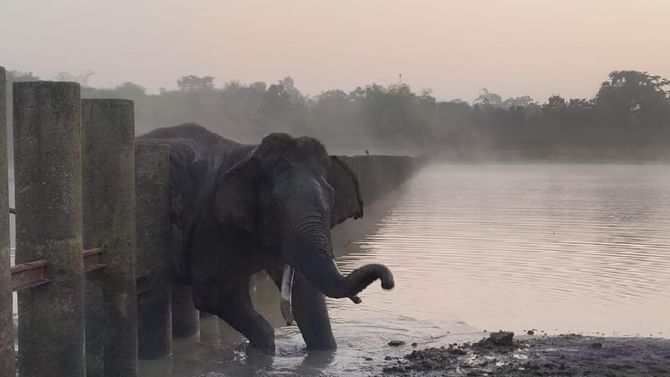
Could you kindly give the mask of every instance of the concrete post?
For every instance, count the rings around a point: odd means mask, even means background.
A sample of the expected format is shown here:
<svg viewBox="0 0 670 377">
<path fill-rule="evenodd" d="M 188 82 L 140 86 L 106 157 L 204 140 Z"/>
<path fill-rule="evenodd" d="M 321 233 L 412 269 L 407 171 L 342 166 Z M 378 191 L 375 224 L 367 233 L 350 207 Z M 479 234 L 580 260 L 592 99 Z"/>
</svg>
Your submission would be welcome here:
<svg viewBox="0 0 670 377">
<path fill-rule="evenodd" d="M 174 283 L 172 286 L 172 328 L 173 336 L 177 338 L 191 336 L 197 334 L 199 330 L 199 314 L 193 303 L 192 291 L 192 287 Z"/>
<path fill-rule="evenodd" d="M 11 376 L 15 373 L 16 365 L 14 349 L 12 303 L 12 295 L 10 271 L 9 215 L 8 203 L 9 205 L 8 186 L 7 142 L 6 135 L 7 128 L 6 99 L 6 80 L 4 67 L 0 67 L 0 376 Z"/>
<path fill-rule="evenodd" d="M 170 355 L 172 350 L 171 303 L 170 258 L 170 222 L 169 215 L 170 201 L 169 178 L 169 146 L 149 143 L 135 143 L 136 177 L 136 196 L 137 250 L 139 287 L 138 306 L 138 326 L 139 358 L 144 359 L 156 359 Z"/>
<path fill-rule="evenodd" d="M 15 150 L 16 218 L 16 263 L 23 263 L 38 259 L 48 260 L 47 274 L 53 281 L 47 285 L 19 292 L 18 299 L 19 315 L 19 373 L 21 377 L 65 376 L 72 377 L 85 377 L 84 338 L 84 313 L 82 243 L 81 131 L 80 126 L 81 112 L 80 87 L 77 83 L 57 82 L 14 82 L 14 126 Z"/>
<path fill-rule="evenodd" d="M 134 110 L 132 101 L 116 99 L 91 99 L 82 101 L 82 161 L 84 237 L 84 249 L 99 248 L 104 250 L 105 269 L 93 273 L 87 287 L 86 317 L 87 377 L 132 377 L 137 375 L 137 320 L 135 244 L 135 185 Z"/>
</svg>

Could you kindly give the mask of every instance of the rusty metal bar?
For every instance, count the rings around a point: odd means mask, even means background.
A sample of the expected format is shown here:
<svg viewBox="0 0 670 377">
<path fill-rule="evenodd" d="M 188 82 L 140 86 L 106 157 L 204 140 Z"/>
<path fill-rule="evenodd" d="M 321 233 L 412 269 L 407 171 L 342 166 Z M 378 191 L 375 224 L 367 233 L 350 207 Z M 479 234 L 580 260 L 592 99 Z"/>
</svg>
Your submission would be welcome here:
<svg viewBox="0 0 670 377">
<path fill-rule="evenodd" d="M 108 265 L 103 262 L 103 258 L 104 254 L 103 249 L 99 248 L 93 248 L 95 249 L 84 250 L 83 254 L 84 262 L 84 270 L 86 273 L 98 270 L 104 268 Z"/>
<path fill-rule="evenodd" d="M 11 267 L 11 273 L 12 287 L 13 291 L 31 288 L 46 284 L 53 280 L 46 278 L 46 268 L 49 263 L 45 260 L 37 260 Z M 104 251 L 99 247 L 94 249 L 84 250 L 83 255 L 84 267 L 86 272 L 96 271 L 106 267 L 103 261 Z"/>
<path fill-rule="evenodd" d="M 36 287 L 51 282 L 51 280 L 45 277 L 47 262 L 46 260 L 38 260 L 36 261 L 30 262 L 14 266 L 11 269 L 12 288 L 14 292 L 22 289 Z"/>
</svg>

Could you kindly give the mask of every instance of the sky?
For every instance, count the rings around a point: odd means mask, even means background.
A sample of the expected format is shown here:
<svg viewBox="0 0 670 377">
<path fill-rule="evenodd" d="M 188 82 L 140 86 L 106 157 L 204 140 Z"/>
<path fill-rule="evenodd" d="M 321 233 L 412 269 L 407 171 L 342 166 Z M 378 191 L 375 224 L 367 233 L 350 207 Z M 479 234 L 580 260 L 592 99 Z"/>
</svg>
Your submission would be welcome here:
<svg viewBox="0 0 670 377">
<path fill-rule="evenodd" d="M 481 0 L 180 0 L 0 0 L 0 65 L 13 69 L 32 72 L 44 79 L 54 78 L 59 72 L 95 72 L 88 83 L 93 86 L 110 87 L 130 80 L 156 93 L 159 88 L 176 88 L 176 78 L 190 74 L 215 76 L 217 86 L 233 79 L 247 84 L 257 81 L 273 82 L 290 75 L 300 90 L 309 95 L 336 88 L 349 90 L 372 83 L 388 85 L 402 81 L 416 90 L 429 89 L 440 100 L 460 99 L 472 101 L 484 87 L 505 97 L 528 95 L 541 102 L 554 93 L 569 97 L 592 97 L 611 70 L 630 69 L 645 71 L 670 78 L 670 1 L 666 0 Z"/>
</svg>

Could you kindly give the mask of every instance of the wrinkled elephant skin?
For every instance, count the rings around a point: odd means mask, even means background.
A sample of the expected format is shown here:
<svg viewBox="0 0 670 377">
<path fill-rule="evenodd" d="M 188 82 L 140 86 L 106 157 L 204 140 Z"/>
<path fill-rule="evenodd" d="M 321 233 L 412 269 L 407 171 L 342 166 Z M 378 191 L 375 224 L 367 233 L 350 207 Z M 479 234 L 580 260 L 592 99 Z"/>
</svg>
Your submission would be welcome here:
<svg viewBox="0 0 670 377">
<path fill-rule="evenodd" d="M 138 141 L 170 145 L 171 234 L 174 280 L 192 285 L 195 306 L 200 310 L 217 315 L 249 339 L 252 345 L 270 352 L 274 350 L 274 331 L 268 322 L 254 310 L 249 293 L 249 279 L 252 274 L 266 270 L 282 291 L 283 311 L 288 320 L 296 320 L 309 350 L 334 349 L 336 345 L 332 332 L 324 297 L 345 298 L 360 302 L 357 294 L 379 278 L 384 289 L 391 289 L 394 285 L 393 276 L 385 266 L 377 264 L 363 266 L 344 277 L 338 270 L 333 259 L 330 229 L 348 218 L 362 218 L 363 208 L 357 178 L 347 166 L 335 157 L 329 156 L 320 141 L 306 137 L 294 138 L 286 134 L 274 133 L 265 137 L 259 145 L 244 145 L 223 138 L 198 125 L 186 124 L 178 126 L 158 129 L 139 137 Z"/>
</svg>

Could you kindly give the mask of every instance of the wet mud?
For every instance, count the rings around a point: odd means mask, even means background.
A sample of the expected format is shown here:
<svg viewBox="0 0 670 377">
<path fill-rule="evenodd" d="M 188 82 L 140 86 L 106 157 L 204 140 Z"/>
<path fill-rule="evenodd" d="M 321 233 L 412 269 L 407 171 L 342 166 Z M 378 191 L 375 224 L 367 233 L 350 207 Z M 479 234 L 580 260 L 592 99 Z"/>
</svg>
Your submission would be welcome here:
<svg viewBox="0 0 670 377">
<path fill-rule="evenodd" d="M 543 336 L 525 336 L 521 339 L 513 339 L 513 333 L 494 333 L 478 342 L 458 344 L 437 348 L 416 349 L 402 357 L 387 357 L 380 374 L 386 376 L 505 376 L 515 377 L 536 376 L 602 376 L 613 377 L 670 376 L 670 340 L 657 338 L 599 337 L 575 335 Z"/>
</svg>

